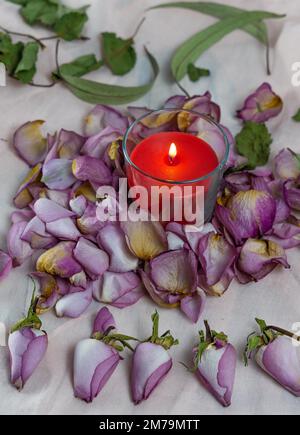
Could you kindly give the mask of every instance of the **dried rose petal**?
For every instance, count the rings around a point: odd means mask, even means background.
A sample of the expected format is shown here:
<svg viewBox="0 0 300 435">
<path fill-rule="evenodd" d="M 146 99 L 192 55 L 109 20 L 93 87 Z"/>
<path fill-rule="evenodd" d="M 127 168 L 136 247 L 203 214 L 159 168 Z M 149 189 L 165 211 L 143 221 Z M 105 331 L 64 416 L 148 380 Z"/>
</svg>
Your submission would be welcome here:
<svg viewBox="0 0 300 435">
<path fill-rule="evenodd" d="M 28 165 L 33 166 L 40 162 L 45 158 L 47 151 L 47 140 L 43 136 L 41 132 L 41 127 L 45 122 L 37 119 L 36 121 L 28 122 L 23 125 L 17 129 L 14 135 L 13 140 L 13 144 L 16 150 L 19 155 Z"/>
<path fill-rule="evenodd" d="M 263 83 L 255 92 L 248 96 L 244 103 L 243 108 L 237 111 L 237 116 L 245 121 L 252 121 L 260 123 L 264 122 L 271 118 L 276 116 L 282 111 L 283 103 L 280 97 L 274 93 L 271 87 L 268 83 Z"/>
</svg>

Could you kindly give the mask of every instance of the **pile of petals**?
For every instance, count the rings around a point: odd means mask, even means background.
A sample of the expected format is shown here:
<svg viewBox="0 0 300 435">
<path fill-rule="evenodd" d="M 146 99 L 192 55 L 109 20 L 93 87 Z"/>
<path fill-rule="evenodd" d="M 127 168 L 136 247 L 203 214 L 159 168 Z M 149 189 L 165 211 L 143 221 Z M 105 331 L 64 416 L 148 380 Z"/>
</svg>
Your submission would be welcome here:
<svg viewBox="0 0 300 435">
<path fill-rule="evenodd" d="M 22 125 L 14 134 L 13 147 L 31 169 L 15 194 L 14 203 L 17 209 L 11 216 L 11 226 L 7 236 L 7 251 L 0 251 L 0 277 L 6 276 L 12 268 L 20 265 L 29 258 L 36 258 L 36 269 L 32 274 L 40 285 L 39 298 L 36 310 L 40 314 L 54 307 L 58 316 L 79 317 L 94 299 L 121 308 L 134 304 L 144 295 L 149 295 L 160 306 L 180 309 L 193 323 L 197 321 L 204 308 L 206 295 L 222 295 L 228 288 L 234 277 L 243 284 L 263 278 L 278 265 L 289 268 L 285 250 L 300 244 L 300 222 L 292 211 L 300 209 L 300 173 L 299 156 L 289 149 L 284 149 L 275 157 L 273 170 L 264 167 L 241 171 L 232 170 L 244 159 L 235 152 L 233 135 L 225 128 L 231 147 L 227 168 L 212 221 L 196 231 L 190 232 L 186 226 L 172 221 L 165 228 L 158 222 L 103 222 L 97 218 L 97 204 L 96 191 L 103 185 L 117 186 L 119 177 L 124 177 L 124 162 L 121 146 L 122 138 L 131 121 L 149 110 L 145 108 L 129 107 L 126 115 L 108 106 L 98 105 L 85 117 L 84 134 L 63 130 L 53 135 L 43 133 L 43 121 L 37 120 Z M 246 99 L 244 108 L 238 111 L 238 116 L 247 121 L 263 122 L 279 113 L 282 107 L 281 99 L 274 93 L 268 84 L 264 84 Z M 165 101 L 164 108 L 190 109 L 201 114 L 205 114 L 220 122 L 220 109 L 208 93 L 196 97 L 175 96 Z M 154 117 L 146 128 L 157 132 L 171 120 Z M 188 129 L 188 120 L 178 115 L 177 123 L 182 132 Z M 203 131 L 201 137 L 209 139 L 211 131 Z"/>
</svg>

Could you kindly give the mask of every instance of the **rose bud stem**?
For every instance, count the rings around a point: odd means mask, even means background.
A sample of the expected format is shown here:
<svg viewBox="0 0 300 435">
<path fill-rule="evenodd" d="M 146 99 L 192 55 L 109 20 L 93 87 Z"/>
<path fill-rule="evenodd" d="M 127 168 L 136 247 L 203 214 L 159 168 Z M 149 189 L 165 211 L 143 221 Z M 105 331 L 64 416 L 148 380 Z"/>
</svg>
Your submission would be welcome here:
<svg viewBox="0 0 300 435">
<path fill-rule="evenodd" d="M 280 327 L 266 324 L 264 320 L 256 318 L 256 319 L 261 331 L 260 335 L 254 332 L 248 336 L 246 348 L 244 354 L 245 366 L 255 353 L 255 359 L 258 365 L 276 381 L 294 395 L 300 397 L 300 358 L 298 346 L 292 340 L 300 341 L 300 337 Z"/>
</svg>

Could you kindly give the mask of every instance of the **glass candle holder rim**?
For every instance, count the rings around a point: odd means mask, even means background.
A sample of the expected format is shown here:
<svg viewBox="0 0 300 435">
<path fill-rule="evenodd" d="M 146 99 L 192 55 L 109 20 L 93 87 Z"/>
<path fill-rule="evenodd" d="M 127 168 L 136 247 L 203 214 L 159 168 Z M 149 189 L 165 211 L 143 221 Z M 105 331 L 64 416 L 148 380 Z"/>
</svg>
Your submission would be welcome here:
<svg viewBox="0 0 300 435">
<path fill-rule="evenodd" d="M 193 110 L 186 109 L 172 108 L 161 109 L 153 110 L 139 117 L 132 122 L 127 129 L 122 141 L 122 148 L 124 156 L 128 164 L 136 170 L 145 176 L 159 182 L 171 184 L 176 184 L 180 185 L 185 184 L 190 184 L 205 180 L 211 177 L 216 173 L 222 170 L 226 163 L 228 158 L 229 154 L 230 145 L 226 134 L 221 125 L 220 125 L 210 117 Z M 186 180 L 173 180 L 163 179 L 154 176 L 144 171 L 135 164 L 131 159 L 127 151 L 127 146 L 126 146 L 128 137 L 133 128 L 146 117 L 152 114 L 157 114 L 168 111 L 185 112 L 197 115 L 216 127 L 221 133 L 224 140 L 225 146 L 225 151 L 224 156 L 221 161 L 214 170 L 210 172 L 203 176 L 194 179 Z"/>
</svg>

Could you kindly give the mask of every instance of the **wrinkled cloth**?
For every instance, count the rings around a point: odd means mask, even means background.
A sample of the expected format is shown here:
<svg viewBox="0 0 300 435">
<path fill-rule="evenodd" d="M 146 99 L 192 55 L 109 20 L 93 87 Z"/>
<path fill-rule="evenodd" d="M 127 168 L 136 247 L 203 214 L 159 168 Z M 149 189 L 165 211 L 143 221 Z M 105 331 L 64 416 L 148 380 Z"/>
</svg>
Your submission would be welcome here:
<svg viewBox="0 0 300 435">
<path fill-rule="evenodd" d="M 46 355 L 22 393 L 17 392 L 9 383 L 8 349 L 4 347 L 3 324 L 8 328 L 19 318 L 30 298 L 31 286 L 26 284 L 26 274 L 33 269 L 33 261 L 27 261 L 0 283 L 0 388 L 1 394 L 0 413 L 43 414 L 195 414 L 299 414 L 299 401 L 253 365 L 244 368 L 241 356 L 249 330 L 255 329 L 254 317 L 264 318 L 269 322 L 291 330 L 293 322 L 300 322 L 300 291 L 299 247 L 287 251 L 291 270 L 276 270 L 259 282 L 241 286 L 235 280 L 222 298 L 207 298 L 205 316 L 216 329 L 226 331 L 239 354 L 232 405 L 224 410 L 178 361 L 185 361 L 190 349 L 197 340 L 197 330 L 203 327 L 202 320 L 195 326 L 179 311 L 159 308 L 162 329 L 171 329 L 181 342 L 172 349 L 173 367 L 165 381 L 164 388 L 157 389 L 149 399 L 136 407 L 131 401 L 129 386 L 131 352 L 124 352 L 125 360 L 119 365 L 113 377 L 93 403 L 87 405 L 73 396 L 72 379 L 72 358 L 76 343 L 89 335 L 91 322 L 100 307 L 94 300 L 84 315 L 77 319 L 58 319 L 52 311 L 42 316 L 43 324 L 48 333 L 49 345 Z M 211 76 L 194 83 L 185 77 L 181 83 L 191 95 L 203 93 L 208 89 L 222 110 L 221 122 L 235 134 L 241 129 L 241 122 L 234 117 L 235 111 L 241 107 L 246 97 L 264 82 L 268 81 L 284 101 L 284 108 L 278 117 L 267 122 L 273 136 L 272 157 L 283 147 L 289 147 L 300 153 L 299 125 L 290 119 L 299 107 L 300 88 L 291 85 L 292 64 L 300 60 L 294 47 L 300 32 L 300 12 L 298 0 L 283 1 L 273 0 L 226 0 L 227 4 L 244 8 L 260 9 L 289 14 L 285 20 L 267 20 L 272 47 L 276 44 L 276 49 L 271 50 L 272 77 L 266 76 L 264 47 L 251 36 L 239 30 L 227 36 L 203 55 L 196 65 L 211 69 Z M 60 44 L 60 60 L 66 62 L 82 54 L 92 52 L 99 56 L 99 32 L 104 31 L 115 31 L 123 37 L 129 37 L 142 17 L 147 17 L 136 39 L 138 61 L 134 70 L 124 77 L 113 76 L 104 68 L 91 74 L 92 78 L 111 84 L 134 85 L 146 83 L 151 71 L 142 49 L 145 43 L 160 63 L 162 71 L 152 91 L 142 99 L 131 104 L 158 108 L 166 98 L 178 93 L 178 88 L 168 80 L 169 59 L 176 48 L 189 37 L 214 22 L 214 18 L 187 10 L 171 9 L 144 12 L 146 8 L 164 2 L 160 0 L 89 0 L 63 0 L 67 4 L 76 7 L 89 3 L 89 19 L 84 33 L 92 38 L 88 43 L 77 42 Z M 0 138 L 9 139 L 16 128 L 29 120 L 44 119 L 48 130 L 53 132 L 61 127 L 82 133 L 81 119 L 94 107 L 79 100 L 61 84 L 48 89 L 25 86 L 7 78 L 7 87 L 0 87 Z M 12 210 L 12 200 L 17 188 L 27 172 L 26 165 L 14 154 L 11 145 L 0 139 L 0 207 L 1 211 L 0 230 L 0 249 L 5 249 L 5 239 L 9 226 L 9 215 Z M 120 329 L 130 335 L 147 336 L 150 325 L 149 318 L 155 307 L 150 298 L 144 297 L 135 305 L 122 310 L 111 308 Z M 9 29 L 41 36 L 49 35 L 47 29 L 28 27 L 20 18 L 17 5 L 2 1 L 0 8 L 1 22 Z M 54 50 L 56 41 L 47 41 L 48 48 L 40 53 L 39 73 L 35 77 L 36 82 L 45 83 L 50 72 L 55 69 Z"/>
</svg>

